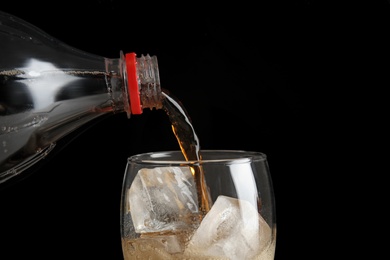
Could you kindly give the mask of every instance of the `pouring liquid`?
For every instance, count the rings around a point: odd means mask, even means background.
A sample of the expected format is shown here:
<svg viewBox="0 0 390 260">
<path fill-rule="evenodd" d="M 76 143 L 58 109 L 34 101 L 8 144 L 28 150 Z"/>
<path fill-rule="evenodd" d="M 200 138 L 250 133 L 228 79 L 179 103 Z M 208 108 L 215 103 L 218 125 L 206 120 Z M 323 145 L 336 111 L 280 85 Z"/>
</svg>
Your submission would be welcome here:
<svg viewBox="0 0 390 260">
<path fill-rule="evenodd" d="M 199 140 L 197 135 L 191 122 L 191 120 L 186 111 L 179 100 L 171 95 L 169 95 L 165 92 L 163 92 L 164 97 L 163 104 L 163 108 L 170 120 L 173 132 L 177 140 L 181 150 L 184 156 L 187 161 L 195 161 L 199 162 L 202 160 Z M 197 163 L 191 167 L 192 174 L 193 174 L 197 190 L 199 208 L 203 216 L 211 209 L 211 199 L 207 189 L 202 166 Z"/>
</svg>

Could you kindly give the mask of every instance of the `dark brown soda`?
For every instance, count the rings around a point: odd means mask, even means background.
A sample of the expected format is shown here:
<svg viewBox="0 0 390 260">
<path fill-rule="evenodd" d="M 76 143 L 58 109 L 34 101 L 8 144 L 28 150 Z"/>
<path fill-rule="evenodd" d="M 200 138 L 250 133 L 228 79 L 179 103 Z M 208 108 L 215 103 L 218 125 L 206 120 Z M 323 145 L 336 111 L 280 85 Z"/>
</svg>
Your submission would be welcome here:
<svg viewBox="0 0 390 260">
<path fill-rule="evenodd" d="M 199 163 L 202 159 L 200 145 L 198 137 L 195 131 L 190 118 L 182 103 L 174 96 L 167 91 L 163 90 L 164 97 L 163 102 L 163 108 L 169 118 L 174 135 L 175 135 L 183 155 L 188 162 L 194 162 L 191 167 L 191 171 L 194 177 L 197 190 L 199 208 L 203 216 L 210 210 L 211 202 L 206 183 L 203 170 L 201 164 Z"/>
</svg>

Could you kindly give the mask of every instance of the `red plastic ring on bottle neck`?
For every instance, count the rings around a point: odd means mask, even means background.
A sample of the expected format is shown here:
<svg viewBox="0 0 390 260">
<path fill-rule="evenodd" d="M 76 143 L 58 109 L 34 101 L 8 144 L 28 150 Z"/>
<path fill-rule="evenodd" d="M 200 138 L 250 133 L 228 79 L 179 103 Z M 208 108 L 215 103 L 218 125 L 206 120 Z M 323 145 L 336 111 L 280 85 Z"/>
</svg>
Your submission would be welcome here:
<svg viewBox="0 0 390 260">
<path fill-rule="evenodd" d="M 125 56 L 127 73 L 128 83 L 128 91 L 130 106 L 131 114 L 142 114 L 142 109 L 140 97 L 140 93 L 138 83 L 137 77 L 136 62 L 137 64 L 136 58 L 136 54 L 134 53 L 127 53 Z"/>
</svg>

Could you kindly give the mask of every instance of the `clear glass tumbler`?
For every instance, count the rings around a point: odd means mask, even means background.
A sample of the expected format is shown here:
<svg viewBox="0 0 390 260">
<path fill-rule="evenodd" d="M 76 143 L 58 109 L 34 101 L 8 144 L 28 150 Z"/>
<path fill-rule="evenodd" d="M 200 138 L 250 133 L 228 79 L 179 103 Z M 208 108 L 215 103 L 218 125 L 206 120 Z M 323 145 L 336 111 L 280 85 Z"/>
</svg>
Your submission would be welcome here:
<svg viewBox="0 0 390 260">
<path fill-rule="evenodd" d="M 124 259 L 250 259 L 273 260 L 275 255 L 276 231 L 275 198 L 266 155 L 259 152 L 232 150 L 202 150 L 200 161 L 186 161 L 181 151 L 153 152 L 131 156 L 128 160 L 123 182 L 121 202 L 121 234 Z"/>
</svg>

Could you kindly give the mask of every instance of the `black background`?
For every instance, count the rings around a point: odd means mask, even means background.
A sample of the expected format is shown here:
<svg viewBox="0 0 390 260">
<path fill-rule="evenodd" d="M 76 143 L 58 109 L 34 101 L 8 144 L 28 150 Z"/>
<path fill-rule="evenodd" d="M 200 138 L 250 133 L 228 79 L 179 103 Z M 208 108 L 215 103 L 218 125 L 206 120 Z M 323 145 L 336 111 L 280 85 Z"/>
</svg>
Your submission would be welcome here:
<svg viewBox="0 0 390 260">
<path fill-rule="evenodd" d="M 334 180 L 325 169 L 331 164 L 332 170 L 337 171 L 336 163 L 327 151 L 343 150 L 349 134 L 339 126 L 349 118 L 331 113 L 338 103 L 347 81 L 337 77 L 347 74 L 346 65 L 352 45 L 347 40 L 355 22 L 339 22 L 350 12 L 338 5 L 326 6 L 310 0 L 272 1 L 253 4 L 233 3 L 215 7 L 197 2 L 179 2 L 175 4 L 127 1 L 68 1 L 60 2 L 32 1 L 23 5 L 16 1 L 0 6 L 3 11 L 13 14 L 37 26 L 56 38 L 76 48 L 108 58 L 118 58 L 120 51 L 154 55 L 158 57 L 162 86 L 180 99 L 191 118 L 203 149 L 236 149 L 260 151 L 267 154 L 275 190 L 277 215 L 277 236 L 276 259 L 314 259 L 328 252 L 328 248 L 318 241 L 330 232 L 321 219 L 332 219 L 335 214 L 329 192 L 342 179 Z M 0 259 L 24 259 L 28 257 L 40 259 L 72 258 L 85 259 L 122 259 L 119 224 L 119 204 L 122 181 L 127 157 L 137 153 L 164 150 L 177 150 L 178 146 L 170 127 L 169 120 L 163 112 L 145 110 L 143 115 L 126 118 L 126 114 L 117 114 L 98 122 L 71 141 L 62 142 L 57 152 L 44 161 L 38 170 L 19 181 L 15 181 L 0 190 L 1 254 L 12 256 Z M 344 140 L 335 146 L 335 137 Z"/>
</svg>

